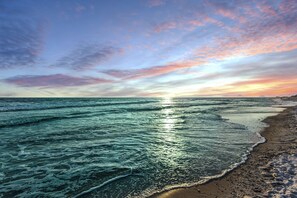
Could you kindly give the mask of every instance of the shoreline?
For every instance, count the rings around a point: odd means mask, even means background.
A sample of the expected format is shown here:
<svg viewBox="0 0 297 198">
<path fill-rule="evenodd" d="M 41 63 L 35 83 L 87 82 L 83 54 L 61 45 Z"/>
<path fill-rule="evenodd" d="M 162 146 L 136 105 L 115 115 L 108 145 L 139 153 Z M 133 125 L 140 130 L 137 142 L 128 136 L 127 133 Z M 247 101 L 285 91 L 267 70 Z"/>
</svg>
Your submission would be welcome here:
<svg viewBox="0 0 297 198">
<path fill-rule="evenodd" d="M 238 166 L 222 175 L 221 177 L 212 178 L 201 184 L 195 184 L 189 187 L 179 187 L 172 189 L 163 191 L 149 196 L 151 198 L 170 198 L 205 197 L 209 198 L 216 197 L 242 197 L 263 196 L 274 189 L 277 185 L 281 186 L 281 182 L 277 181 L 275 176 L 271 173 L 276 168 L 272 166 L 272 160 L 284 154 L 296 154 L 297 146 L 297 120 L 296 116 L 297 106 L 287 107 L 285 110 L 274 116 L 268 117 L 262 121 L 269 125 L 260 132 L 261 136 L 265 138 L 265 142 L 256 145 L 247 157 L 245 161 Z"/>
</svg>

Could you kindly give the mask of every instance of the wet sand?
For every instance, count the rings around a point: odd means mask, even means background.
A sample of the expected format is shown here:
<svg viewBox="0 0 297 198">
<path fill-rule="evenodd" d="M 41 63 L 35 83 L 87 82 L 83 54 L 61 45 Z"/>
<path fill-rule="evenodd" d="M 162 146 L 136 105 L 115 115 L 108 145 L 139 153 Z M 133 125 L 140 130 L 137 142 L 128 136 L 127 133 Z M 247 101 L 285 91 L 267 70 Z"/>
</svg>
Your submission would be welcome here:
<svg viewBox="0 0 297 198">
<path fill-rule="evenodd" d="M 297 156 L 297 106 L 293 107 L 290 107 L 285 110 L 276 116 L 266 118 L 264 122 L 270 125 L 262 131 L 261 135 L 266 138 L 266 142 L 255 147 L 251 154 L 249 156 L 246 162 L 224 176 L 220 178 L 213 179 L 204 184 L 194 186 L 187 188 L 179 188 L 171 190 L 151 196 L 154 198 L 190 198 L 197 197 L 202 198 L 206 197 L 209 198 L 222 197 L 226 198 L 237 197 L 271 197 L 271 193 L 280 186 L 284 185 L 282 179 L 278 177 L 277 173 L 275 172 L 276 168 L 272 161 L 285 155 L 293 156 Z M 297 197 L 295 193 L 288 197 Z"/>
</svg>

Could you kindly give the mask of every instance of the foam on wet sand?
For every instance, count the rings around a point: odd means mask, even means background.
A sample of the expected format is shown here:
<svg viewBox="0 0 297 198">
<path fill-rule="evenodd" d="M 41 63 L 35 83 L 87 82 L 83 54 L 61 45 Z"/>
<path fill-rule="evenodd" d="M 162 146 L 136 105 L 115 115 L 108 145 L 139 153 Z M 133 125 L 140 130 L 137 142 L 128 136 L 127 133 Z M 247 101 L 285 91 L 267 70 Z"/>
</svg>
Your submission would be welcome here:
<svg viewBox="0 0 297 198">
<path fill-rule="evenodd" d="M 273 187 L 273 189 L 271 189 L 265 193 L 264 194 L 265 196 L 278 198 L 276 197 L 297 197 L 297 155 L 296 153 L 294 154 L 283 154 L 279 156 L 272 159 L 267 165 L 268 166 L 263 167 L 263 173 L 262 173 L 265 177 L 266 178 L 265 182 L 270 183 Z"/>
</svg>

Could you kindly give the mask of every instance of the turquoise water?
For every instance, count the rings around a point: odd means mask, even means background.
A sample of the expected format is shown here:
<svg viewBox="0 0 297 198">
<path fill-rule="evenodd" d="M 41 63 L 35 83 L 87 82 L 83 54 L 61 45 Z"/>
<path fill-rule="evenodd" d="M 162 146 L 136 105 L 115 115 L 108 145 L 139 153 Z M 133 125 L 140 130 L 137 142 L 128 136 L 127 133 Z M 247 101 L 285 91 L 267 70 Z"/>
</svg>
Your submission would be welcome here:
<svg viewBox="0 0 297 198">
<path fill-rule="evenodd" d="M 155 192 L 176 186 L 188 186 L 209 177 L 219 175 L 241 162 L 256 143 L 263 140 L 257 133 L 263 125 L 260 121 L 267 116 L 277 113 L 281 110 L 273 106 L 277 103 L 274 99 L 264 98 L 248 98 L 244 99 L 216 98 L 209 99 L 193 98 L 115 98 L 63 99 L 0 99 L 0 197 L 93 197 L 129 197 L 148 196 Z"/>
</svg>

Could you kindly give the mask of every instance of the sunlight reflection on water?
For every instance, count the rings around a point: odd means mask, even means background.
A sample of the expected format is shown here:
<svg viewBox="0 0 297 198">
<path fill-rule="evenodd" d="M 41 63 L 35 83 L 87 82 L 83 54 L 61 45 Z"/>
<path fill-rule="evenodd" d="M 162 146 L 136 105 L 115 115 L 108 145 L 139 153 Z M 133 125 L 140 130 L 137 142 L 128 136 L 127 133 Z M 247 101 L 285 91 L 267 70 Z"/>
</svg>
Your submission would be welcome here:
<svg viewBox="0 0 297 198">
<path fill-rule="evenodd" d="M 163 140 L 163 144 L 160 145 L 159 150 L 159 157 L 164 158 L 164 156 L 167 160 L 168 164 L 171 164 L 171 166 L 176 167 L 178 166 L 178 160 L 182 155 L 182 147 L 183 147 L 182 143 L 178 137 L 177 132 L 175 128 L 176 127 L 177 119 L 178 119 L 176 113 L 177 113 L 174 109 L 175 104 L 173 99 L 171 98 L 165 98 L 160 102 L 162 103 L 162 107 L 165 107 L 159 112 L 163 115 L 160 116 L 162 120 L 161 121 L 162 127 L 160 128 L 161 130 L 159 134 L 161 139 Z"/>
<path fill-rule="evenodd" d="M 162 107 L 168 107 L 164 109 L 160 112 L 162 113 L 164 118 L 162 122 L 163 124 L 163 128 L 166 133 L 164 137 L 165 140 L 169 141 L 173 141 L 174 137 L 174 129 L 176 121 L 176 118 L 173 117 L 174 113 L 175 113 L 173 108 L 172 107 L 174 106 L 174 102 L 173 102 L 172 98 L 164 98 L 164 99 L 162 102 Z"/>
</svg>

